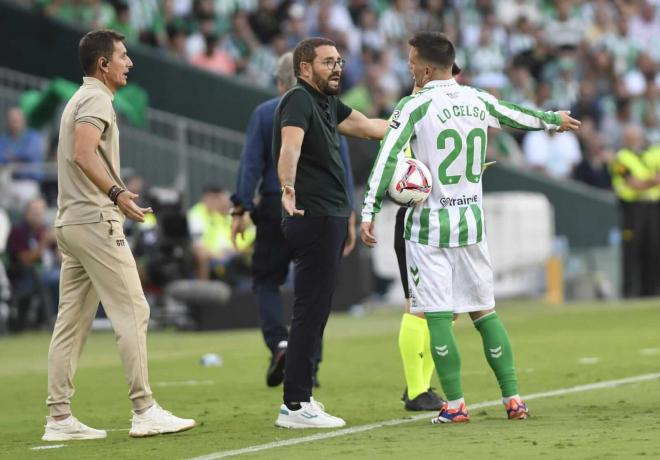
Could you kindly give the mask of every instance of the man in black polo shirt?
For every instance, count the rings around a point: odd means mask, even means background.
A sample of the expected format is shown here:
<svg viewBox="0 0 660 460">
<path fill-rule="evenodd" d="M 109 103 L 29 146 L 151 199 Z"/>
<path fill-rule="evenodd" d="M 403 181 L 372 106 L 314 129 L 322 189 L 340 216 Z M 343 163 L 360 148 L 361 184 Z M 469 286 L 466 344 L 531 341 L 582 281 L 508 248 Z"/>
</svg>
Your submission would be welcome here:
<svg viewBox="0 0 660 460">
<path fill-rule="evenodd" d="M 371 119 L 345 105 L 336 97 L 344 61 L 339 54 L 333 41 L 322 38 L 312 38 L 301 41 L 294 50 L 293 63 L 298 84 L 284 95 L 275 112 L 273 139 L 273 153 L 282 190 L 283 229 L 286 240 L 293 250 L 295 268 L 293 317 L 291 323 L 285 367 L 284 395 L 276 425 L 291 428 L 329 428 L 345 426 L 344 420 L 326 413 L 323 406 L 312 398 L 312 381 L 314 354 L 328 318 L 344 243 L 346 239 L 350 209 L 343 163 L 340 158 L 337 133 L 360 138 L 381 139 L 387 128 L 386 120 Z"/>
</svg>

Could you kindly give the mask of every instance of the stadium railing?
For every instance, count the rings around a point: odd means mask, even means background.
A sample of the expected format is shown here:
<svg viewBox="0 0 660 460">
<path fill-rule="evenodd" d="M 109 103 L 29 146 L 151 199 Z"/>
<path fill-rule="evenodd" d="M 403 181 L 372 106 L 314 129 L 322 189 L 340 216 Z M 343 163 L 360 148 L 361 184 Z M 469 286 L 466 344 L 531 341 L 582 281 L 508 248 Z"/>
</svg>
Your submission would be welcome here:
<svg viewBox="0 0 660 460">
<path fill-rule="evenodd" d="M 131 125 L 123 119 L 119 118 L 122 159 L 122 168 L 128 168 L 140 174 L 149 184 L 175 188 L 183 193 L 187 204 L 194 202 L 200 194 L 204 184 L 213 183 L 232 190 L 235 184 L 235 175 L 245 137 L 241 132 L 213 125 L 159 110 L 148 108 L 145 126 L 140 128 Z M 47 84 L 48 80 L 6 68 L 0 67 L 0 126 L 6 126 L 5 116 L 9 107 L 18 105 L 21 94 L 26 90 L 43 88 Z M 59 116 L 43 132 L 48 136 L 56 136 Z"/>
</svg>

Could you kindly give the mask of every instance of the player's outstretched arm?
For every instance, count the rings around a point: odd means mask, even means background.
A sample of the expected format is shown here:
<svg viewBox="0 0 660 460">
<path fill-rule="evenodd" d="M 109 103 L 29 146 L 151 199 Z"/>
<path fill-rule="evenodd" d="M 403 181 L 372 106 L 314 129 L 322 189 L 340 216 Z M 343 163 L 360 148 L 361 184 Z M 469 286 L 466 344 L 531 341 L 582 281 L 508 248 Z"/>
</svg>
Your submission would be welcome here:
<svg viewBox="0 0 660 460">
<path fill-rule="evenodd" d="M 520 105 L 504 101 L 500 101 L 490 94 L 482 91 L 478 91 L 478 96 L 485 105 L 489 115 L 489 124 L 494 127 L 499 127 L 503 125 L 513 128 L 525 130 L 556 130 L 560 132 L 577 130 L 580 125 L 579 121 L 571 117 L 569 111 L 544 111 L 536 110 Z"/>
</svg>

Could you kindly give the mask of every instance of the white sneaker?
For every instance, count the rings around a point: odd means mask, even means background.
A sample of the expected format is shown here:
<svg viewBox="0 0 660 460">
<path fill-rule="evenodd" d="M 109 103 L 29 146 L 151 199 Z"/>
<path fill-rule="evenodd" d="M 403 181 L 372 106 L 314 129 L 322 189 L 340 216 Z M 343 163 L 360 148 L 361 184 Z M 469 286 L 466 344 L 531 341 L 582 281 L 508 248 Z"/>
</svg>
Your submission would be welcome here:
<svg viewBox="0 0 660 460">
<path fill-rule="evenodd" d="M 174 433 L 184 431 L 193 428 L 196 424 L 195 420 L 180 418 L 163 409 L 155 402 L 145 413 L 139 414 L 133 412 L 132 425 L 129 434 L 132 437 L 145 437 L 168 433 Z"/>
<path fill-rule="evenodd" d="M 333 416 L 325 412 L 323 404 L 310 397 L 310 402 L 301 402 L 301 409 L 295 411 L 288 409 L 285 403 L 281 405 L 278 417 L 275 423 L 276 426 L 287 428 L 295 428 L 299 429 L 306 428 L 338 428 L 346 425 L 345 421 L 338 417 Z"/>
<path fill-rule="evenodd" d="M 46 417 L 47 421 L 45 428 L 45 432 L 41 439 L 44 441 L 58 441 L 81 440 L 102 439 L 107 437 L 106 431 L 94 429 L 85 425 L 71 415 L 68 418 L 58 421 L 51 417 Z"/>
</svg>

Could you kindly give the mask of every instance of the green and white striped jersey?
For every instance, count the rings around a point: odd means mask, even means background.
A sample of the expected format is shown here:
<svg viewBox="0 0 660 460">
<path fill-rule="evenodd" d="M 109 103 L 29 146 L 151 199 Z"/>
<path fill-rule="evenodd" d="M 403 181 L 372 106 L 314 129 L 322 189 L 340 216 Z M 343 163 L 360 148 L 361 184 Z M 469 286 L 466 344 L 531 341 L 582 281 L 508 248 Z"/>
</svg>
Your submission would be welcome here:
<svg viewBox="0 0 660 460">
<path fill-rule="evenodd" d="M 459 85 L 452 79 L 429 82 L 416 94 L 403 98 L 396 107 L 368 181 L 362 212 L 362 222 L 370 222 L 380 209 L 398 160 L 403 157 L 406 144 L 410 143 L 413 157 L 423 162 L 431 171 L 433 183 L 432 193 L 422 204 L 407 211 L 404 238 L 410 241 L 443 248 L 464 246 L 479 243 L 485 236 L 482 207 L 482 191 L 481 176 L 486 154 L 488 128 L 504 125 L 527 130 L 556 129 L 562 120 L 557 113 L 537 111 L 498 100 L 491 95 L 471 87 Z"/>
</svg>

